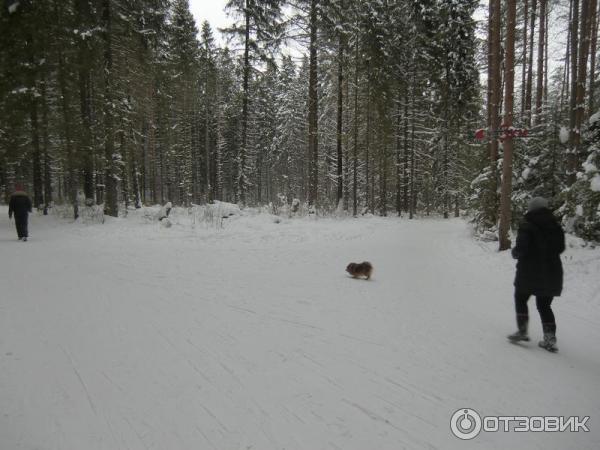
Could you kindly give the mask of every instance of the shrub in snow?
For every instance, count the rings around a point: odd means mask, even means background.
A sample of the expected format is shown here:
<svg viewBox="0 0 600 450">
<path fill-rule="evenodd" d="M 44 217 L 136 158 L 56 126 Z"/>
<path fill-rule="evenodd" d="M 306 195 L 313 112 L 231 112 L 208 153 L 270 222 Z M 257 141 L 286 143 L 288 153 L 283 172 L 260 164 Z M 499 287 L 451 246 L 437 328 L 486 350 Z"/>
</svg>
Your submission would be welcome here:
<svg viewBox="0 0 600 450">
<path fill-rule="evenodd" d="M 563 216 L 563 222 L 567 230 L 586 240 L 600 242 L 600 173 L 599 169 L 600 165 L 600 111 L 591 117 L 589 127 L 584 134 L 584 139 L 586 143 L 588 154 L 586 159 L 581 166 L 582 170 L 578 172 L 576 181 L 570 188 L 565 190 L 562 195 L 564 203 L 560 211 Z"/>
<path fill-rule="evenodd" d="M 286 211 L 288 204 L 286 196 L 282 194 L 278 194 L 276 200 L 268 204 L 268 209 L 270 213 L 277 216 L 282 213 Z"/>
<path fill-rule="evenodd" d="M 55 204 L 50 210 L 50 214 L 61 219 L 69 220 L 67 219 L 73 219 L 74 215 L 73 206 L 72 204 Z"/>
<path fill-rule="evenodd" d="M 493 242 L 498 241 L 498 235 L 497 231 L 489 230 L 485 230 L 485 231 L 479 234 L 479 238 L 484 241 L 489 242 Z"/>
<path fill-rule="evenodd" d="M 87 201 L 85 206 L 79 209 L 79 213 L 80 219 L 83 223 L 104 223 L 105 220 L 104 215 L 104 209 L 103 205 L 96 205 L 94 204 L 88 205 Z"/>
<path fill-rule="evenodd" d="M 159 212 L 158 216 L 158 220 L 161 221 L 166 218 L 168 218 L 170 213 L 172 209 L 172 204 L 171 202 L 167 202 L 164 206 L 162 206 Z"/>
<path fill-rule="evenodd" d="M 286 216 L 289 218 L 295 217 L 304 216 L 308 213 L 308 208 L 307 204 L 302 204 L 300 200 L 296 198 L 292 199 L 282 194 L 279 194 L 277 200 L 269 204 L 268 210 L 271 214 L 276 215 Z"/>
<path fill-rule="evenodd" d="M 222 218 L 226 218 L 237 215 L 240 215 L 241 213 L 240 207 L 236 204 L 214 200 L 213 204 L 208 204 L 206 208 L 211 208 L 215 211 L 218 216 Z"/>
<path fill-rule="evenodd" d="M 212 204 L 207 204 L 199 208 L 202 211 L 200 220 L 207 225 L 218 228 L 222 228 L 224 220 L 232 217 L 241 215 L 241 210 L 238 205 L 226 202 L 223 202 L 215 200 Z"/>
<path fill-rule="evenodd" d="M 491 184 L 493 180 L 492 170 L 489 166 L 485 166 L 478 176 L 471 182 L 470 189 L 470 194 L 467 200 L 467 205 L 469 210 L 473 215 L 473 222 L 476 233 L 481 234 L 491 230 L 497 225 L 489 220 L 496 212 L 492 211 L 497 209 L 497 199 L 492 198 L 491 189 Z"/>
<path fill-rule="evenodd" d="M 292 213 L 296 213 L 299 212 L 299 211 L 301 204 L 300 200 L 296 198 L 295 197 L 292 201 L 291 206 L 291 211 Z"/>
</svg>

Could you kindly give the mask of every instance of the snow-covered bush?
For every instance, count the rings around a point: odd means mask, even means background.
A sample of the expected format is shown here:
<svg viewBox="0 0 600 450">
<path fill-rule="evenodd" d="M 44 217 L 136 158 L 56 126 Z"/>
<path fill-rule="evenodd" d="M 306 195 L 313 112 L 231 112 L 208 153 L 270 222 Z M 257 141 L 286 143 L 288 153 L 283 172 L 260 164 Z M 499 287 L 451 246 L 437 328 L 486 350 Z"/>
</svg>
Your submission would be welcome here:
<svg viewBox="0 0 600 450">
<path fill-rule="evenodd" d="M 104 223 L 105 220 L 104 215 L 104 205 L 99 205 L 93 204 L 91 205 L 87 204 L 79 208 L 79 220 L 83 223 L 89 224 L 96 223 Z"/>
<path fill-rule="evenodd" d="M 585 142 L 589 143 L 587 159 L 582 163 L 581 170 L 577 173 L 575 183 L 563 192 L 564 203 L 560 210 L 565 228 L 569 231 L 586 240 L 600 242 L 600 115 L 600 111 L 590 117 L 588 128 L 584 136 Z"/>
<path fill-rule="evenodd" d="M 207 225 L 219 228 L 223 227 L 223 221 L 233 216 L 237 216 L 241 215 L 241 210 L 239 206 L 233 203 L 223 202 L 215 200 L 212 204 L 207 204 L 200 207 L 201 215 L 201 221 Z"/>
<path fill-rule="evenodd" d="M 496 223 L 491 222 L 489 218 L 495 216 L 495 211 L 491 210 L 497 208 L 497 199 L 493 198 L 491 191 L 491 184 L 493 180 L 492 169 L 487 165 L 471 183 L 470 195 L 467 200 L 467 205 L 469 210 L 473 216 L 472 222 L 474 226 L 476 233 L 481 235 L 485 233 L 489 239 L 490 234 L 496 233 Z"/>
<path fill-rule="evenodd" d="M 291 199 L 282 194 L 279 194 L 276 200 L 270 203 L 267 207 L 267 212 L 273 215 L 280 216 L 284 216 L 289 218 L 296 217 L 303 217 L 309 214 L 309 207 L 307 203 L 303 203 L 297 198 Z"/>
<path fill-rule="evenodd" d="M 55 216 L 61 219 L 70 219 L 72 220 L 74 216 L 73 207 L 71 204 L 55 204 L 50 210 L 50 215 Z"/>
<path fill-rule="evenodd" d="M 172 208 L 172 202 L 168 202 L 164 205 L 163 205 L 159 211 L 158 216 L 158 220 L 161 221 L 169 217 L 170 212 Z"/>
</svg>

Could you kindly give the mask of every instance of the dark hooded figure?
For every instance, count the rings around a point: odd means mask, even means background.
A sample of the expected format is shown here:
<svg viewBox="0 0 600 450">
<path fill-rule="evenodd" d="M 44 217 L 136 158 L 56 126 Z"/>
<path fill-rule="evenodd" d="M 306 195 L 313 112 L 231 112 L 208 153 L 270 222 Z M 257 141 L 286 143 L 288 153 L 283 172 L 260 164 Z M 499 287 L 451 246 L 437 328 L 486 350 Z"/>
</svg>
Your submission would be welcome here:
<svg viewBox="0 0 600 450">
<path fill-rule="evenodd" d="M 12 218 L 14 213 L 16 227 L 19 240 L 27 241 L 28 235 L 28 215 L 32 210 L 32 203 L 30 198 L 23 190 L 22 186 L 16 184 L 15 188 L 16 188 L 15 192 L 11 195 L 9 203 L 9 218 Z"/>
<path fill-rule="evenodd" d="M 536 305 L 541 318 L 544 336 L 543 340 L 539 342 L 540 347 L 553 351 L 558 350 L 556 346 L 556 322 L 551 306 L 553 298 L 561 295 L 563 284 L 563 271 L 560 255 L 565 249 L 565 238 L 563 230 L 551 211 L 548 207 L 548 201 L 540 196 L 529 201 L 528 210 L 518 230 L 516 245 L 512 250 L 512 256 L 518 260 L 516 268 L 515 287 L 515 306 L 518 331 L 508 336 L 511 341 L 528 341 L 528 326 L 529 318 L 527 302 L 531 295 L 536 296 Z"/>
</svg>

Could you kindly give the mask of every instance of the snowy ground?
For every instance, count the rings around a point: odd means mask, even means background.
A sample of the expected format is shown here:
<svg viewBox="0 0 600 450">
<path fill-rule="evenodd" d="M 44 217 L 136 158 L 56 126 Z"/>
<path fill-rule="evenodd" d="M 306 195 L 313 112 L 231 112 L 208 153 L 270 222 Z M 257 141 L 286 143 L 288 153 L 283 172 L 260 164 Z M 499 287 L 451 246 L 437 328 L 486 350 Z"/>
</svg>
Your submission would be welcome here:
<svg viewBox="0 0 600 450">
<path fill-rule="evenodd" d="M 267 214 L 226 219 L 223 230 L 197 223 L 195 228 L 182 211 L 168 230 L 138 214 L 101 224 L 75 224 L 52 217 L 32 216 L 30 243 L 17 242 L 4 206 L 0 211 L 0 449 L 82 450 L 319 449 L 596 449 L 600 448 L 600 308 L 600 250 L 569 248 L 565 255 L 566 291 L 555 304 L 560 352 L 554 355 L 536 347 L 541 330 L 533 301 L 531 305 L 533 343 L 521 346 L 508 344 L 504 336 L 514 330 L 512 287 L 514 264 L 508 253 L 495 253 L 495 245 L 476 242 L 463 220 L 374 218 L 284 220 L 278 224 Z M 471 407 L 483 415 L 590 415 L 589 433 L 482 433 L 470 442 L 452 436 L 449 425 L 454 410 Z M 373 281 L 352 280 L 343 272 L 347 262 L 370 260 L 375 268 Z"/>
</svg>

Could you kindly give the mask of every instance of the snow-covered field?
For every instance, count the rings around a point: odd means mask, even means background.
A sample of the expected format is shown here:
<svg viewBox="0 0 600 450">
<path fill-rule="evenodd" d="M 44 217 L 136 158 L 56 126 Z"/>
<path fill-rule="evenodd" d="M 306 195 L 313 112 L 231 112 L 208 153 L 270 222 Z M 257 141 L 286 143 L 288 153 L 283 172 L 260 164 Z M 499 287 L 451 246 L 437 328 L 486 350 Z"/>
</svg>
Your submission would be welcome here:
<svg viewBox="0 0 600 450">
<path fill-rule="evenodd" d="M 555 302 L 560 352 L 552 355 L 536 346 L 542 331 L 533 299 L 530 303 L 532 343 L 518 346 L 507 343 L 505 336 L 514 329 L 512 297 L 513 259 L 474 239 L 464 220 L 373 218 L 345 219 L 284 219 L 278 224 L 268 214 L 233 216 L 220 228 L 192 222 L 183 209 L 176 212 L 168 229 L 138 213 L 102 224 L 75 224 L 53 217 L 32 216 L 29 243 L 18 242 L 4 206 L 0 209 L 0 450 L 59 450 L 338 449 L 348 450 L 403 449 L 600 449 L 600 251 L 571 246 L 565 254 L 566 292 Z M 475 408 L 482 416 L 565 415 L 590 416 L 588 433 L 482 433 L 472 441 L 461 441 L 450 433 L 450 417 L 458 408 Z M 343 272 L 347 262 L 369 260 L 376 267 L 372 281 L 353 280 Z"/>
</svg>

